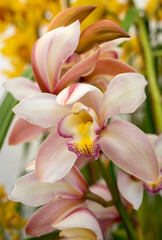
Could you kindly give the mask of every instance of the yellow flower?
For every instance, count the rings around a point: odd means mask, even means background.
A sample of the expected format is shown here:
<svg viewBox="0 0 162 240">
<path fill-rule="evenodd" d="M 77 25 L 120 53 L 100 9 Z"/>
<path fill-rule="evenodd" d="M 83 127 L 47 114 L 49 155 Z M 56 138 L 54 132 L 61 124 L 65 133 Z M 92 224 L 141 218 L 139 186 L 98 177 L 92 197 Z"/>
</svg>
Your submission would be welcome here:
<svg viewBox="0 0 162 240">
<path fill-rule="evenodd" d="M 149 0 L 146 6 L 146 11 L 151 17 L 152 18 L 156 19 L 157 20 L 162 20 L 162 0 Z"/>
<path fill-rule="evenodd" d="M 0 19 L 2 23 L 0 29 L 1 33 L 3 31 L 11 24 L 15 29 L 14 35 L 8 38 L 3 41 L 2 54 L 6 56 L 9 60 L 11 64 L 12 69 L 3 71 L 6 74 L 11 77 L 19 76 L 25 69 L 30 62 L 31 56 L 31 52 L 34 42 L 42 35 L 41 30 L 44 25 L 48 26 L 47 25 L 58 12 L 61 11 L 61 4 L 59 0 L 28 0 L 24 1 L 18 0 L 13 1 L 11 0 L 4 0 L 0 5 Z"/>
<path fill-rule="evenodd" d="M 9 234 L 12 238 L 9 239 L 16 240 L 20 239 L 19 233 L 18 230 L 22 229 L 26 223 L 26 220 L 21 218 L 21 217 L 17 211 L 18 203 L 13 202 L 9 200 L 5 191 L 4 186 L 0 186 L 0 229 L 1 231 L 0 236 L 0 240 L 1 240 L 5 239 L 3 234 Z"/>
<path fill-rule="evenodd" d="M 125 42 L 122 47 L 124 51 L 123 52 L 121 59 L 126 62 L 130 65 L 135 69 L 140 72 L 142 72 L 144 68 L 144 62 L 142 54 L 141 55 L 142 50 L 139 44 L 139 42 L 136 36 L 134 34 L 130 40 Z"/>
<path fill-rule="evenodd" d="M 37 38 L 37 33 L 36 33 L 34 28 L 30 27 L 27 27 L 29 28 L 18 30 L 20 31 L 16 31 L 14 35 L 4 40 L 4 45 L 1 50 L 2 54 L 6 56 L 9 60 L 12 66 L 12 70 L 7 72 L 6 70 L 5 73 L 6 73 L 11 77 L 19 76 L 24 70 L 25 67 L 28 62 L 29 64 L 31 57 L 31 53 L 33 45 Z"/>
<path fill-rule="evenodd" d="M 10 0 L 6 0 L 4 1 L 0 1 L 0 23 L 1 21 L 0 28 L 0 32 L 3 32 L 8 26 L 8 24 L 10 24 L 16 21 L 15 20 L 15 19 L 18 14 L 19 10 L 20 9 L 22 4 L 21 3 L 19 0 L 13 0 L 15 1 Z"/>
</svg>

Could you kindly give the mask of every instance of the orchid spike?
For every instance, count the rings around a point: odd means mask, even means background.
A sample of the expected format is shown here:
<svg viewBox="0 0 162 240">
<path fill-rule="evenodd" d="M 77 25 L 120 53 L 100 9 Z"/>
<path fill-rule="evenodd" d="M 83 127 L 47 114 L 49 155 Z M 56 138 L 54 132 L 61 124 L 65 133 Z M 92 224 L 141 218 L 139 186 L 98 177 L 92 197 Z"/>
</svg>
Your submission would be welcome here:
<svg viewBox="0 0 162 240">
<path fill-rule="evenodd" d="M 44 127 L 52 127 L 56 126 L 57 130 L 48 137 L 41 145 L 36 159 L 36 172 L 39 179 L 46 182 L 53 182 L 64 177 L 69 171 L 76 161 L 77 157 L 93 157 L 97 159 L 100 150 L 123 170 L 145 181 L 153 182 L 157 180 L 159 172 L 156 156 L 153 148 L 150 142 L 143 132 L 132 124 L 121 120 L 114 120 L 107 125 L 107 120 L 113 116 L 122 113 L 133 113 L 137 108 L 145 99 L 145 94 L 144 89 L 146 85 L 146 81 L 142 75 L 135 73 L 120 74 L 113 78 L 104 94 L 97 88 L 91 85 L 85 84 L 74 84 L 60 92 L 56 99 L 54 95 L 40 93 L 25 99 L 14 108 L 14 112 L 32 123 Z"/>
</svg>

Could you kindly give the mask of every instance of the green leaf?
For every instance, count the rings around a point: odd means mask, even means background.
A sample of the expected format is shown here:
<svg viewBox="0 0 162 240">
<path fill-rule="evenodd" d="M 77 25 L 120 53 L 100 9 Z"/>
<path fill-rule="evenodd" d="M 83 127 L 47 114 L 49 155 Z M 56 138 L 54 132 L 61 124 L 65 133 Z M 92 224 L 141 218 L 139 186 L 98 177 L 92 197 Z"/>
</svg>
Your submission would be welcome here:
<svg viewBox="0 0 162 240">
<path fill-rule="evenodd" d="M 9 93 L 7 93 L 0 107 L 0 150 L 3 144 L 7 133 L 10 125 L 12 121 L 14 114 L 12 111 L 13 107 L 19 102 Z M 33 76 L 32 69 L 30 68 L 21 75 L 30 79 L 33 79 Z"/>
<path fill-rule="evenodd" d="M 124 20 L 123 21 L 121 25 L 122 28 L 126 31 L 128 31 L 130 27 L 135 21 L 137 18 L 139 14 L 139 10 L 137 8 L 133 7 L 132 8 L 128 8 L 130 9 L 128 10 Z"/>
<path fill-rule="evenodd" d="M 0 150 L 2 146 L 9 127 L 12 121 L 14 114 L 12 111 L 13 107 L 18 103 L 18 101 L 14 99 L 10 93 L 8 93 L 5 98 L 0 108 L 0 124 L 1 128 L 0 133 Z"/>
<path fill-rule="evenodd" d="M 28 238 L 23 240 L 55 240 L 59 239 L 59 232 L 61 231 L 56 230 L 53 232 L 39 237 Z"/>
</svg>

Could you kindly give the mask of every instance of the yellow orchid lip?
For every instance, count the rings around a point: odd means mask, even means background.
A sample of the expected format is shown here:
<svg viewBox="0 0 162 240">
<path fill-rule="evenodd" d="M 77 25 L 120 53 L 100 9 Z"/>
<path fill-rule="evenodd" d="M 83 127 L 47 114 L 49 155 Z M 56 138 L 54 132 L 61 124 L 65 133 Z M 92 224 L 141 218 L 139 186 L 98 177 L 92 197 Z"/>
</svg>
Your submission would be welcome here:
<svg viewBox="0 0 162 240">
<path fill-rule="evenodd" d="M 59 134 L 64 137 L 67 138 L 72 138 L 72 140 L 68 142 L 67 143 L 67 144 L 69 151 L 74 151 L 72 152 L 76 153 L 77 157 L 83 156 L 87 157 L 94 156 L 97 160 L 99 152 L 100 148 L 100 145 L 96 143 L 98 136 L 97 134 L 100 129 L 100 127 L 98 123 L 98 118 L 96 114 L 93 110 L 88 108 L 82 104 L 80 103 L 75 103 L 70 114 L 64 117 L 60 122 L 58 129 Z"/>
</svg>

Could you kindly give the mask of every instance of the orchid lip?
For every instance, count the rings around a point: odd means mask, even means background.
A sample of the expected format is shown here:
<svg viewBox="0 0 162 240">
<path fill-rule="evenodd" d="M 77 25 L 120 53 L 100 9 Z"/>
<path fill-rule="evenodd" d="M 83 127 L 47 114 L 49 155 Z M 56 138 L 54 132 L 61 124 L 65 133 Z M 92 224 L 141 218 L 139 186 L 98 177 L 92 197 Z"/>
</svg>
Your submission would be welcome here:
<svg viewBox="0 0 162 240">
<path fill-rule="evenodd" d="M 93 157 L 96 159 L 98 159 L 100 148 L 101 148 L 99 144 L 96 144 L 96 140 L 95 140 L 93 145 L 89 146 L 90 145 L 85 144 L 85 147 L 81 149 L 78 149 L 80 148 L 76 145 L 78 144 L 69 143 L 67 142 L 66 144 L 68 148 L 68 150 L 73 152 L 76 153 L 77 157 L 78 158 L 82 156 L 87 157 L 95 156 Z"/>
<path fill-rule="evenodd" d="M 157 182 L 153 183 L 143 182 L 143 186 L 146 190 L 148 193 L 153 194 L 158 194 L 162 189 L 162 176 L 160 176 Z"/>
<path fill-rule="evenodd" d="M 71 140 L 66 143 L 68 150 L 74 152 L 77 156 L 78 159 L 80 156 L 89 157 L 94 156 L 96 160 L 97 159 L 99 154 L 100 149 L 100 145 L 97 143 L 98 135 L 97 135 L 101 130 L 101 129 L 98 123 L 98 118 L 95 112 L 82 104 L 78 102 L 76 103 L 75 103 L 70 114 L 66 115 L 65 117 L 61 119 L 58 125 L 58 131 L 59 135 L 65 138 L 71 138 Z"/>
</svg>

